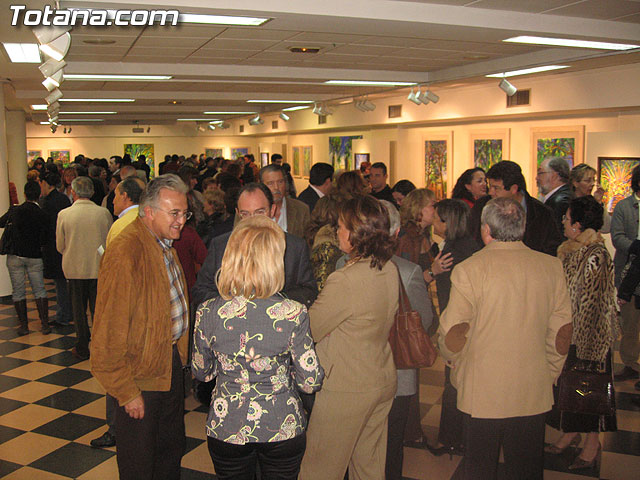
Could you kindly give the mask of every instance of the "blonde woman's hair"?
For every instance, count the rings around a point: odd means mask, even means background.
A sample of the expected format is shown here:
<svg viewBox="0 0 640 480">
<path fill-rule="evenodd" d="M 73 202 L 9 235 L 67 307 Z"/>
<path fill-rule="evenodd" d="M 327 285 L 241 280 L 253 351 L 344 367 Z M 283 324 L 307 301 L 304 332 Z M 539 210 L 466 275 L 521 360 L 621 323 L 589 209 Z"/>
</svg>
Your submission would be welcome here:
<svg viewBox="0 0 640 480">
<path fill-rule="evenodd" d="M 271 219 L 263 215 L 256 215 L 241 220 L 235 227 L 229 239 L 218 274 L 216 282 L 221 297 L 227 300 L 237 296 L 242 296 L 249 299 L 256 298 L 267 298 L 279 292 L 284 287 L 284 265 L 285 235 L 283 230 Z"/>
<path fill-rule="evenodd" d="M 404 198 L 400 209 L 401 225 L 404 228 L 412 224 L 417 226 L 421 220 L 421 213 L 423 208 L 429 204 L 429 202 L 435 202 L 436 198 L 434 193 L 432 190 L 424 188 L 420 188 L 412 191 Z"/>
</svg>

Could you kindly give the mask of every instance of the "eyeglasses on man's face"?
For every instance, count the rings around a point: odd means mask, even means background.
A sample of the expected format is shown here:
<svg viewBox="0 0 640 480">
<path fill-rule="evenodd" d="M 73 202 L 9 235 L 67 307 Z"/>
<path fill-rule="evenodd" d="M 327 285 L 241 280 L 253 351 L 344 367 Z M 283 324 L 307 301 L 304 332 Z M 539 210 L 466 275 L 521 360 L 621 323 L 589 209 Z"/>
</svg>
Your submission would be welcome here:
<svg viewBox="0 0 640 480">
<path fill-rule="evenodd" d="M 171 216 L 174 220 L 182 219 L 183 218 L 187 221 L 192 217 L 193 213 L 190 211 L 181 211 L 176 209 L 174 210 L 169 211 L 162 209 L 158 207 L 154 207 L 154 209 L 159 210 L 166 213 Z"/>
<path fill-rule="evenodd" d="M 265 215 L 266 217 L 268 210 L 265 208 L 260 208 L 252 212 L 244 210 L 237 211 L 239 215 L 242 219 L 258 215 Z"/>
</svg>

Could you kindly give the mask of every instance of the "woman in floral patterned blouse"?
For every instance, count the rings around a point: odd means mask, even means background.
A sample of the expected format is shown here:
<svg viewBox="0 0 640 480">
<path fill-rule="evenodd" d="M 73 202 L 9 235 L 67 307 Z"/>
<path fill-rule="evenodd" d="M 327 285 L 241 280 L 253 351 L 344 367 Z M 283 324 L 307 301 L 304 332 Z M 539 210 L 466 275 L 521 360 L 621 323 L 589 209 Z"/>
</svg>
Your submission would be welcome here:
<svg viewBox="0 0 640 480">
<path fill-rule="evenodd" d="M 284 284 L 284 263 L 285 235 L 277 224 L 265 216 L 258 215 L 244 219 L 235 228 L 226 248 L 217 282 L 221 297 L 208 300 L 201 305 L 196 314 L 194 341 L 193 371 L 197 379 L 206 382 L 217 378 L 206 426 L 210 454 L 219 479 L 241 478 L 253 479 L 259 461 L 262 478 L 296 479 L 306 445 L 306 420 L 297 389 L 310 394 L 320 388 L 325 373 L 318 362 L 309 327 L 309 318 L 305 306 L 278 294 Z"/>
</svg>

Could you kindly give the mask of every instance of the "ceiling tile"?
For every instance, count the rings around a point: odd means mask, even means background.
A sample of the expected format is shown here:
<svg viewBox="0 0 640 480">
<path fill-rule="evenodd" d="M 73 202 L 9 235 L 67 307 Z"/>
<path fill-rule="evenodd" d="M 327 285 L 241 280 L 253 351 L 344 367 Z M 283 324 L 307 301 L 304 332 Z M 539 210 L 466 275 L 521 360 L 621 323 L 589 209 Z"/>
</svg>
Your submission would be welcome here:
<svg viewBox="0 0 640 480">
<path fill-rule="evenodd" d="M 353 42 L 355 44 L 369 45 L 376 46 L 389 46 L 408 47 L 417 46 L 424 42 L 424 39 L 413 38 L 397 37 L 372 36 Z"/>
<path fill-rule="evenodd" d="M 194 49 L 199 48 L 208 42 L 208 39 L 200 37 L 178 37 L 174 36 L 162 37 L 152 37 L 142 36 L 135 44 L 136 47 L 143 47 L 147 46 L 152 47 L 188 47 Z"/>
<path fill-rule="evenodd" d="M 172 57 L 165 55 L 128 55 L 122 59 L 122 62 L 129 63 L 181 63 L 185 57 Z"/>
<path fill-rule="evenodd" d="M 362 35 L 328 33 L 310 32 L 303 32 L 289 39 L 290 41 L 301 42 L 310 42 L 337 43 L 335 44 L 344 43 L 352 43 L 369 37 L 368 36 Z"/>
<path fill-rule="evenodd" d="M 206 44 L 203 48 L 210 49 L 242 50 L 263 50 L 276 44 L 278 41 L 270 40 L 255 40 L 225 39 L 215 38 Z"/>
<path fill-rule="evenodd" d="M 143 36 L 164 37 L 170 36 L 175 37 L 188 37 L 211 38 L 221 33 L 226 28 L 210 25 L 178 25 L 180 26 L 160 27 L 162 26 L 149 27 L 144 30 Z"/>
<path fill-rule="evenodd" d="M 372 46 L 364 45 L 345 45 L 332 50 L 332 53 L 339 54 L 371 55 L 383 55 L 390 54 L 400 49 L 397 47 Z"/>
<path fill-rule="evenodd" d="M 222 59 L 226 58 L 233 59 L 231 58 L 242 59 L 247 58 L 261 51 L 257 50 L 220 50 L 200 49 L 191 55 L 190 54 L 190 58 L 196 57 L 197 58 L 218 58 Z"/>
<path fill-rule="evenodd" d="M 634 15 L 629 15 L 613 19 L 613 20 L 621 22 L 636 23 L 640 23 L 640 14 L 632 14 Z"/>
<path fill-rule="evenodd" d="M 471 4 L 470 7 L 477 8 L 501 10 L 532 13 L 540 13 L 550 9 L 561 7 L 572 3 L 576 3 L 576 0 L 545 0 L 525 1 L 503 0 L 480 0 Z"/>
<path fill-rule="evenodd" d="M 243 39 L 266 40 L 273 40 L 278 41 L 290 38 L 298 33 L 298 32 L 293 31 L 271 30 L 260 28 L 229 27 L 217 36 L 218 38 L 229 39 Z"/>
<path fill-rule="evenodd" d="M 131 48 L 127 56 L 131 55 L 135 56 L 137 55 L 146 56 L 153 55 L 160 56 L 165 55 L 168 57 L 178 57 L 183 58 L 189 55 L 195 51 L 195 48 L 171 48 L 169 49 L 160 47 L 160 48 L 140 46 L 136 46 Z"/>
<path fill-rule="evenodd" d="M 595 19 L 611 19 L 626 15 L 636 14 L 640 13 L 640 2 L 624 0 L 609 1 L 597 0 L 584 0 L 580 2 L 549 11 L 548 13 L 556 15 L 562 15 Z"/>
<path fill-rule="evenodd" d="M 127 36 L 105 35 L 85 35 L 77 34 L 72 30 L 71 39 L 71 50 L 78 46 L 95 45 L 85 42 L 90 42 L 103 40 L 116 42 L 103 46 L 114 47 L 131 46 L 138 36 Z"/>
<path fill-rule="evenodd" d="M 121 56 L 127 53 L 130 47 L 126 46 L 119 47 L 111 45 L 105 46 L 81 45 L 77 45 L 70 48 L 69 55 L 100 55 L 107 54 L 111 56 Z"/>
</svg>

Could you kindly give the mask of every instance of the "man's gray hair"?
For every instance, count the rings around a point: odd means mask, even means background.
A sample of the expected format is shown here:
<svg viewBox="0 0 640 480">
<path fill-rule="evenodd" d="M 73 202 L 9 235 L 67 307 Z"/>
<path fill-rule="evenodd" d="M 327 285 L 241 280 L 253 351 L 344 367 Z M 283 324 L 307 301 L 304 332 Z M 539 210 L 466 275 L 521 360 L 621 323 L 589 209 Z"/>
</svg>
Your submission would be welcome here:
<svg viewBox="0 0 640 480">
<path fill-rule="evenodd" d="M 267 173 L 280 172 L 285 180 L 285 182 L 287 178 L 284 170 L 283 167 L 277 164 L 269 164 L 269 165 L 262 167 L 259 171 L 259 179 L 261 183 L 264 183 L 263 178 L 264 174 Z"/>
<path fill-rule="evenodd" d="M 85 176 L 75 177 L 71 184 L 72 191 L 73 190 L 79 198 L 85 198 L 89 199 L 93 196 L 95 191 L 93 181 L 88 177 Z"/>
<path fill-rule="evenodd" d="M 151 180 L 142 194 L 140 198 L 139 213 L 140 218 L 145 216 L 144 209 L 147 207 L 157 208 L 158 198 L 162 189 L 166 189 L 184 194 L 186 195 L 189 190 L 182 180 L 176 174 L 165 174 Z"/>
<path fill-rule="evenodd" d="M 494 240 L 505 242 L 510 242 L 521 241 L 524 235 L 526 222 L 526 215 L 524 209 L 520 203 L 510 198 L 494 198 L 487 203 L 482 212 L 481 219 L 482 225 L 488 225 L 491 236 Z"/>
<path fill-rule="evenodd" d="M 400 215 L 396 207 L 390 202 L 386 200 L 381 199 L 380 202 L 385 208 L 388 214 L 390 222 L 390 235 L 393 236 L 396 234 L 400 227 L 401 223 Z"/>
<path fill-rule="evenodd" d="M 560 179 L 563 183 L 567 183 L 569 179 L 570 169 L 566 159 L 559 157 L 550 157 L 552 158 L 547 158 L 548 162 L 548 168 L 557 173 Z"/>
</svg>

